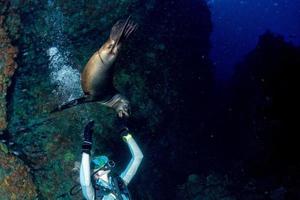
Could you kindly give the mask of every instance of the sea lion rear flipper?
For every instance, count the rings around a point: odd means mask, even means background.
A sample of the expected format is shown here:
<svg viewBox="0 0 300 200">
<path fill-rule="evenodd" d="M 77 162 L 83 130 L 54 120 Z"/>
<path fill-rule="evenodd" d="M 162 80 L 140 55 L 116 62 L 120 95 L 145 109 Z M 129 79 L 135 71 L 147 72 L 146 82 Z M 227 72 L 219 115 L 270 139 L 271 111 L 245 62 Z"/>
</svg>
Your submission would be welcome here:
<svg viewBox="0 0 300 200">
<path fill-rule="evenodd" d="M 90 98 L 87 97 L 89 96 L 85 96 L 78 98 L 70 101 L 61 105 L 57 106 L 56 108 L 49 112 L 52 113 L 58 112 L 75 106 L 76 106 L 80 104 L 82 104 L 95 101 L 96 100 L 94 100 Z"/>
<path fill-rule="evenodd" d="M 116 44 L 123 41 L 123 40 L 128 38 L 131 33 L 137 29 L 137 24 L 131 20 L 130 21 L 131 16 L 130 16 L 125 20 L 121 20 L 117 21 L 113 27 L 112 27 L 110 35 L 110 39 L 116 41 Z"/>
</svg>

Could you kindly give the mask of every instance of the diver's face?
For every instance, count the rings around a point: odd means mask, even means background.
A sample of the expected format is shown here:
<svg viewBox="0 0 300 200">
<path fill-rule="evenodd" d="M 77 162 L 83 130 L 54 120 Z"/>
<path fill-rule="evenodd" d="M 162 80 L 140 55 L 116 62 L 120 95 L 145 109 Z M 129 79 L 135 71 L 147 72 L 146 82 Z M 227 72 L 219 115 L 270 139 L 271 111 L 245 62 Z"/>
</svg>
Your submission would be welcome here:
<svg viewBox="0 0 300 200">
<path fill-rule="evenodd" d="M 105 176 L 109 174 L 111 170 L 99 170 L 98 172 L 94 174 L 94 178 L 97 180 L 98 179 L 103 179 L 104 177 Z"/>
</svg>

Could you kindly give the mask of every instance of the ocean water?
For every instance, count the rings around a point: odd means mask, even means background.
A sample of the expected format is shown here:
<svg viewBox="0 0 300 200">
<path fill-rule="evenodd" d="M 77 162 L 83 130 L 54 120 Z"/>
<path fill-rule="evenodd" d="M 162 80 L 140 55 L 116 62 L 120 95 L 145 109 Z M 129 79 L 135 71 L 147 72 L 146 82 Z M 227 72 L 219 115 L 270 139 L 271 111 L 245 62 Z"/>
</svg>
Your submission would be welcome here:
<svg viewBox="0 0 300 200">
<path fill-rule="evenodd" d="M 297 95 L 296 71 L 300 64 L 300 17 L 300 5 L 298 1 L 275 0 L 247 1 L 227 0 L 196 0 L 158 1 L 118 0 L 64 1 L 57 0 L 27 1 L 5 1 L 0 2 L 0 123 L 0 199 L 83 199 L 79 177 L 86 124 L 93 119 L 95 123 L 92 135 L 91 158 L 101 155 L 107 155 L 117 165 L 111 170 L 117 175 L 125 171 L 133 155 L 127 143 L 123 141 L 120 129 L 127 127 L 143 154 L 143 158 L 129 186 L 132 198 L 137 200 L 168 199 L 218 199 L 289 200 L 300 199 L 299 170 L 300 165 L 297 135 L 299 129 L 295 122 Z M 111 40 L 110 34 L 115 24 L 122 24 L 130 16 L 129 27 L 138 26 L 126 39 L 123 34 L 119 41 L 121 45 L 116 59 L 107 71 L 102 72 L 103 87 L 96 88 L 100 95 L 94 96 L 92 102 L 82 98 L 91 97 L 91 93 L 84 93 L 92 86 L 85 87 L 81 82 L 83 71 L 92 55 L 97 62 L 97 69 L 108 65 L 109 61 L 103 52 L 103 45 Z M 119 118 L 120 105 L 128 100 L 129 118 Z M 127 100 L 116 102 L 115 95 Z M 19 50 L 13 55 L 11 46 Z M 124 27 L 126 34 L 132 31 Z"/>
</svg>

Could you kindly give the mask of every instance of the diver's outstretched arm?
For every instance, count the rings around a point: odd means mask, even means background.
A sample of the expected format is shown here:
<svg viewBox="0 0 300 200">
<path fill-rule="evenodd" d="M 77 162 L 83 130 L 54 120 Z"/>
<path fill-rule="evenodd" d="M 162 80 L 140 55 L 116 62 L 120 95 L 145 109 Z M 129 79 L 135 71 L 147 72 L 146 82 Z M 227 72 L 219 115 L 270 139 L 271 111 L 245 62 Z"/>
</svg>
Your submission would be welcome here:
<svg viewBox="0 0 300 200">
<path fill-rule="evenodd" d="M 83 194 L 84 197 L 88 200 L 94 200 L 95 193 L 91 181 L 90 164 L 90 155 L 86 153 L 85 154 L 83 151 L 82 156 L 80 171 L 80 182 Z"/>
<path fill-rule="evenodd" d="M 140 149 L 136 142 L 130 133 L 126 129 L 126 133 L 124 137 L 123 135 L 123 139 L 127 144 L 130 150 L 132 157 L 130 161 L 125 170 L 121 173 L 120 177 L 122 178 L 126 185 L 128 185 L 136 173 L 138 168 L 140 165 L 143 158 L 143 154 Z"/>
<path fill-rule="evenodd" d="M 90 162 L 90 153 L 92 145 L 92 130 L 94 125 L 94 121 L 90 121 L 86 126 L 84 132 L 84 139 L 82 147 L 82 157 L 80 169 L 80 182 L 82 190 L 84 197 L 88 200 L 94 200 L 95 196 L 95 192 L 91 181 Z"/>
</svg>

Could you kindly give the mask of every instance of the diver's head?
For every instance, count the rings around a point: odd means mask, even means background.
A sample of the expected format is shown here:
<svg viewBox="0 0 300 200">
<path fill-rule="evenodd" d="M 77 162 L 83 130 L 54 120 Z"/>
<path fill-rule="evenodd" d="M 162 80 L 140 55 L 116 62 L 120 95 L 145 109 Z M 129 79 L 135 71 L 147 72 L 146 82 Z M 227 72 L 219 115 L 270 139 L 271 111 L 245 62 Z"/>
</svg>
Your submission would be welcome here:
<svg viewBox="0 0 300 200">
<path fill-rule="evenodd" d="M 93 171 L 92 176 L 93 174 L 94 179 L 99 179 L 103 177 L 108 174 L 115 165 L 114 161 L 110 160 L 109 160 L 107 156 L 98 156 L 94 158 L 91 163 L 91 168 Z"/>
</svg>

